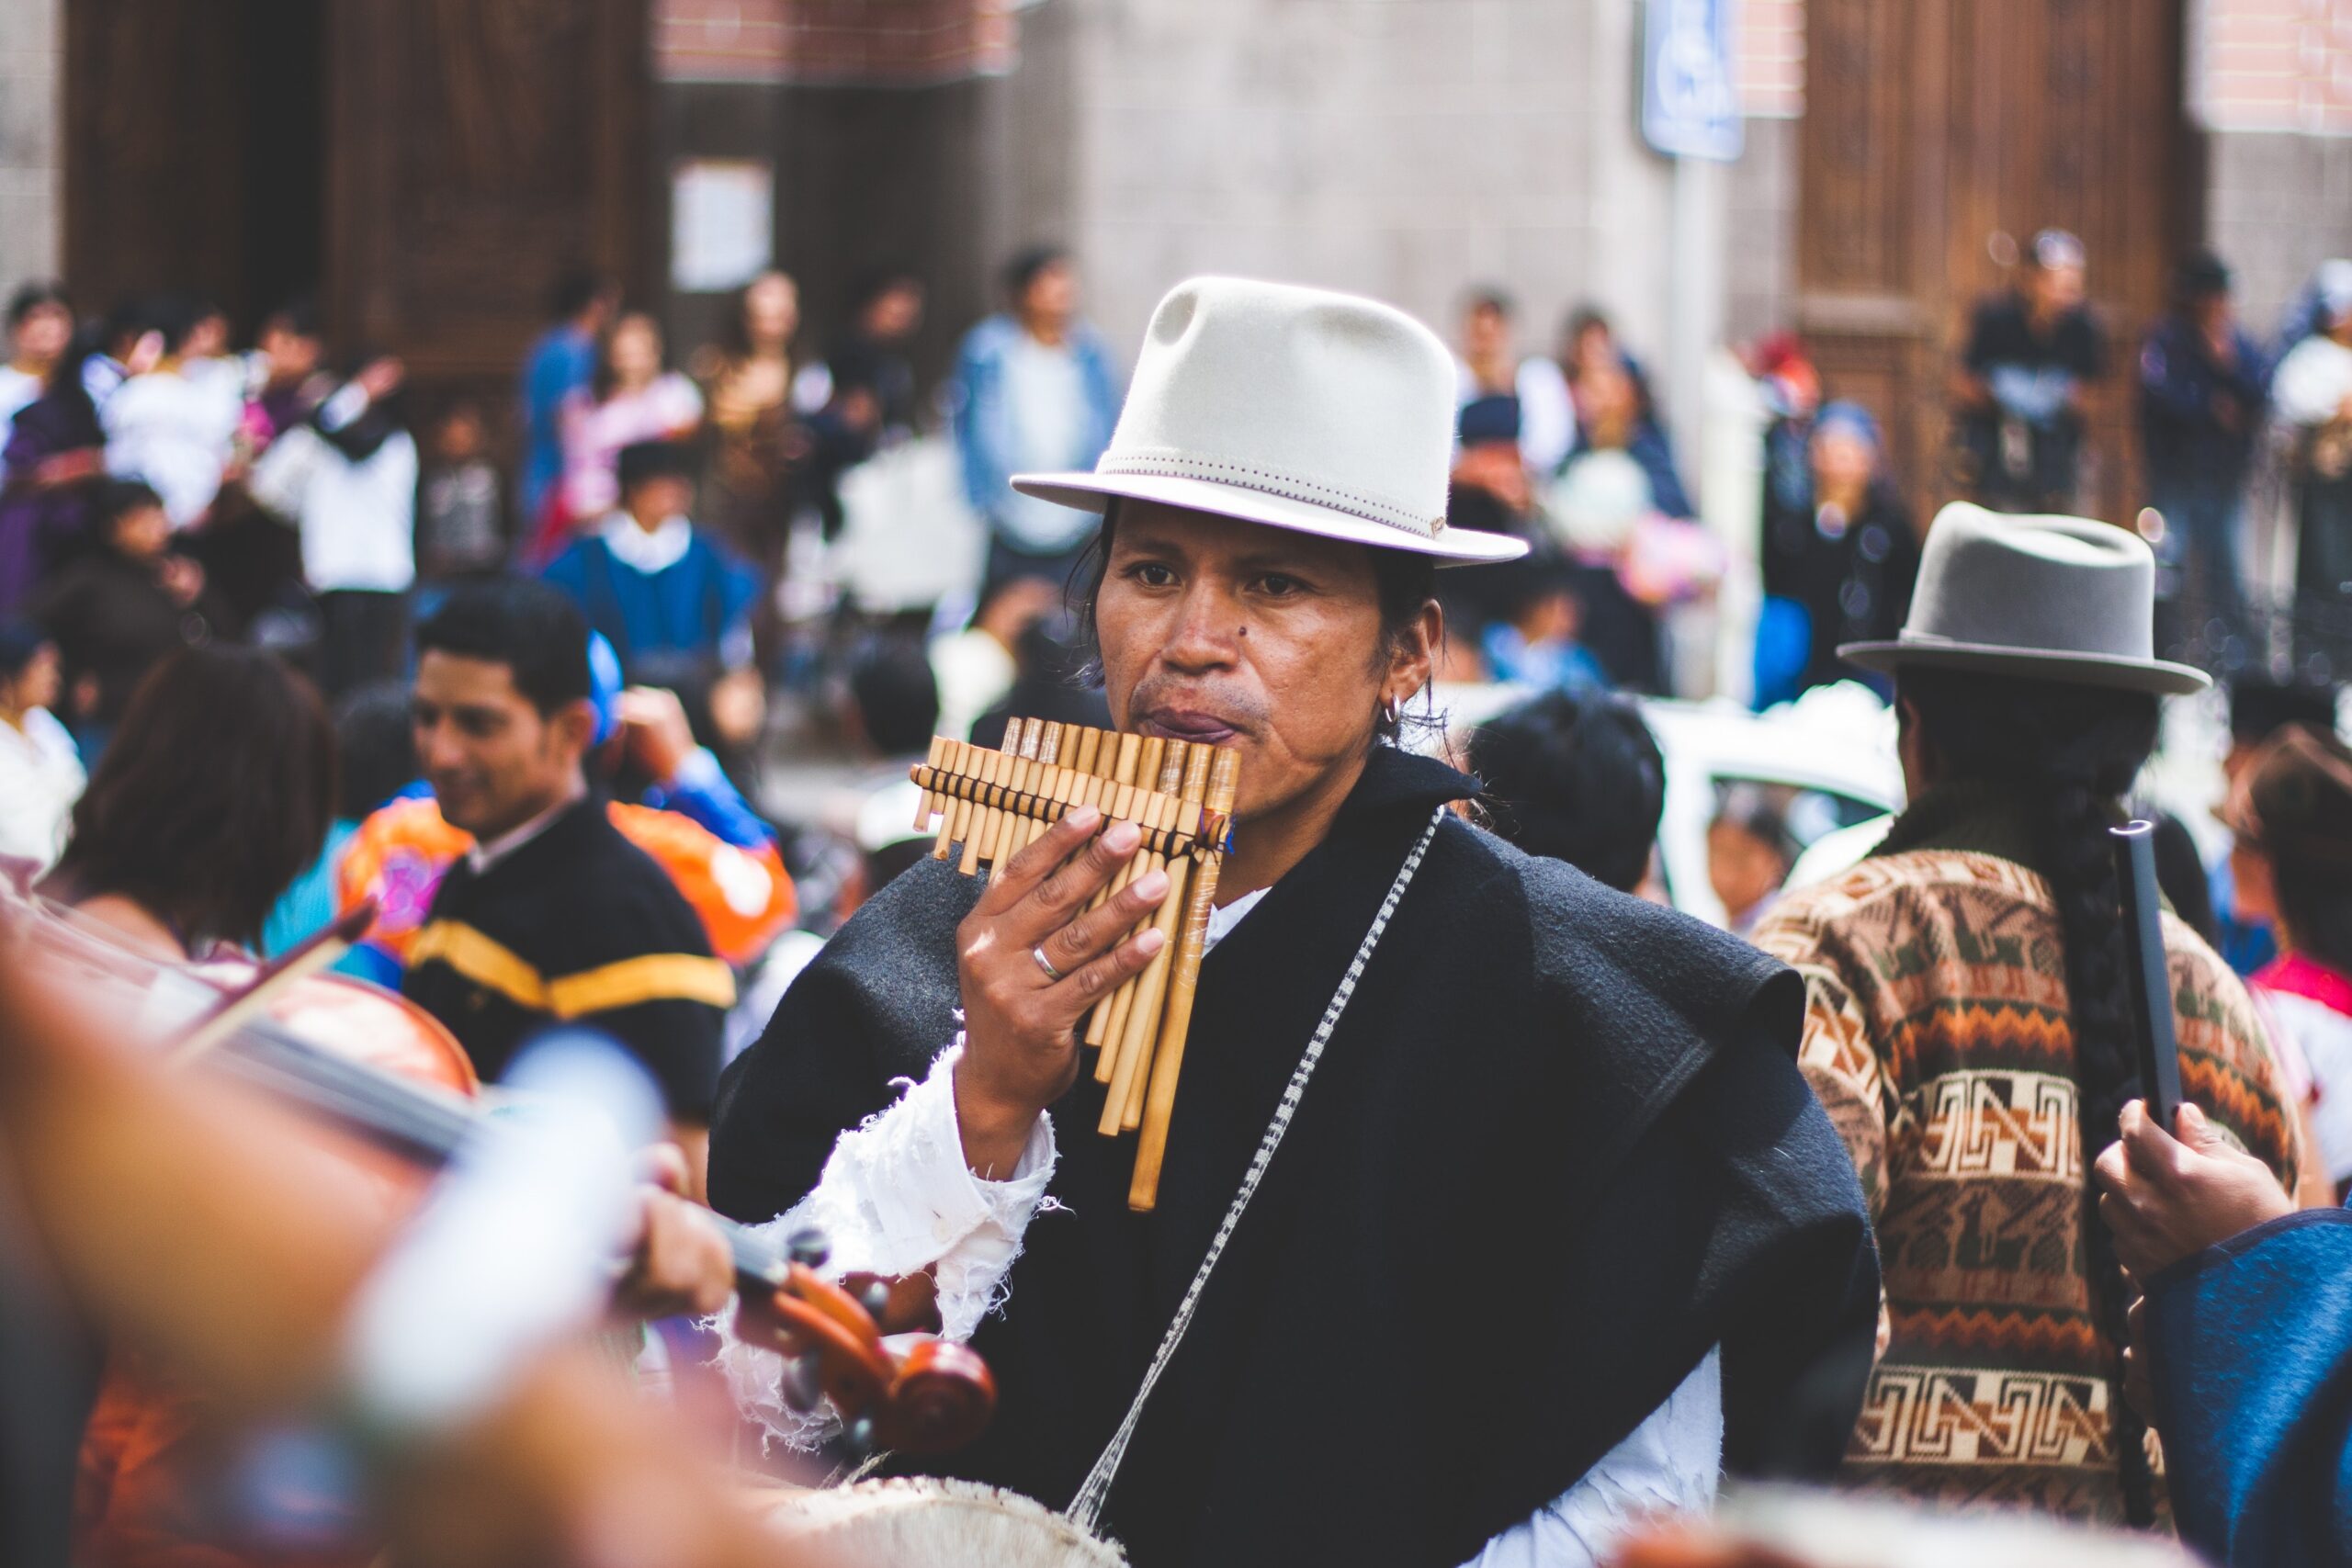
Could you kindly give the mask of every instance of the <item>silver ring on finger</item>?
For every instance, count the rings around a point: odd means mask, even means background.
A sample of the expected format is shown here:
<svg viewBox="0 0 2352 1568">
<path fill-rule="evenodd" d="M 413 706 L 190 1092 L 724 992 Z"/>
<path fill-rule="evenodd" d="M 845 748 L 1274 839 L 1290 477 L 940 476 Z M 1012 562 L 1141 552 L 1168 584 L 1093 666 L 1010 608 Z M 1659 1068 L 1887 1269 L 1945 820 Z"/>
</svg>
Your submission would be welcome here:
<svg viewBox="0 0 2352 1568">
<path fill-rule="evenodd" d="M 1057 969 L 1040 944 L 1032 948 L 1031 954 L 1036 964 L 1047 977 L 1050 983 L 1058 983 L 1066 977 L 1063 972 Z"/>
</svg>

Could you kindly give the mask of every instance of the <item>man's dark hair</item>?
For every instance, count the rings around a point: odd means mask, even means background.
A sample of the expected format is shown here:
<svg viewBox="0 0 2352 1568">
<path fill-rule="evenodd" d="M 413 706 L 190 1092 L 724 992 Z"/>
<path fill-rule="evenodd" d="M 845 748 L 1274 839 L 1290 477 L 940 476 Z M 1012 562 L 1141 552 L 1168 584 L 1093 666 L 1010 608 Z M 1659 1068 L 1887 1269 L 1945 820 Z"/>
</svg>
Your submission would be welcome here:
<svg viewBox="0 0 2352 1568">
<path fill-rule="evenodd" d="M 13 331 L 36 310 L 48 306 L 57 306 L 72 311 L 71 301 L 62 284 L 51 281 L 35 281 L 23 284 L 11 295 L 7 310 L 7 325 Z"/>
<path fill-rule="evenodd" d="M 200 319 L 198 307 L 184 295 L 162 294 L 149 297 L 132 305 L 119 316 L 129 328 L 127 335 L 134 341 L 151 332 L 162 336 L 165 354 L 178 354 Z"/>
<path fill-rule="evenodd" d="M 1015 254 L 1004 266 L 1001 276 L 1001 285 L 1009 302 L 1016 308 L 1023 302 L 1030 288 L 1041 274 L 1057 265 L 1065 264 L 1070 259 L 1067 249 L 1058 245 L 1044 244 L 1029 247 Z"/>
<path fill-rule="evenodd" d="M 96 538 L 102 543 L 108 539 L 112 526 L 124 516 L 145 508 L 160 508 L 164 504 L 158 492 L 143 479 L 123 478 L 104 479 L 94 487 L 91 504 Z"/>
<path fill-rule="evenodd" d="M 2232 276 L 2230 268 L 2212 250 L 2200 248 L 2185 255 L 2176 268 L 2173 282 L 2176 299 L 2184 306 L 2232 292 Z"/>
<path fill-rule="evenodd" d="M 24 672 L 42 648 L 52 644 L 53 638 L 46 627 L 28 615 L 0 615 L 0 680 L 13 681 Z"/>
<path fill-rule="evenodd" d="M 650 480 L 670 478 L 690 481 L 695 478 L 697 465 L 694 449 L 683 441 L 652 440 L 632 443 L 621 448 L 616 459 L 616 484 L 623 494 Z"/>
<path fill-rule="evenodd" d="M 340 757 L 340 782 L 337 816 L 354 821 L 371 814 L 417 778 L 418 771 L 411 714 L 411 691 L 408 683 L 396 678 L 368 682 L 346 693 L 334 706 L 334 720 Z"/>
<path fill-rule="evenodd" d="M 72 836 L 46 887 L 75 901 L 110 894 L 132 900 L 164 922 L 193 950 L 220 940 L 257 946 L 264 920 L 284 890 L 320 853 L 337 799 L 335 736 L 322 704 L 311 682 L 260 649 L 215 645 L 174 652 L 141 681 L 73 814 Z"/>
<path fill-rule="evenodd" d="M 2232 684 L 2229 694 L 2230 731 L 2233 742 L 2242 747 L 2257 745 L 2289 724 L 2306 723 L 2333 730 L 2337 705 L 2337 690 L 2332 685 L 2306 683 L 2283 683 L 2262 680 L 2241 680 Z"/>
<path fill-rule="evenodd" d="M 1437 598 L 1437 570 L 1432 557 L 1411 551 L 1366 547 L 1374 575 L 1382 633 L 1375 657 L 1383 664 L 1393 656 L 1414 626 L 1424 607 Z M 1077 634 L 1083 682 L 1099 687 L 1102 679 L 1096 616 L 1100 594 L 1108 571 L 1120 502 L 1113 497 L 1106 503 L 1100 529 L 1072 570 L 1070 586 L 1083 585 L 1080 593 Z M 1381 718 L 1376 727 L 1379 739 L 1395 742 L 1402 733 L 1404 719 Z"/>
<path fill-rule="evenodd" d="M 1498 286 L 1481 285 L 1471 288 L 1463 297 L 1463 314 L 1491 313 L 1506 321 L 1511 320 L 1515 315 L 1515 307 L 1510 296 Z"/>
<path fill-rule="evenodd" d="M 1596 327 L 1614 336 L 1614 330 L 1610 319 L 1602 309 L 1592 303 L 1580 303 L 1574 308 L 1566 318 L 1564 336 L 1571 344 Z"/>
<path fill-rule="evenodd" d="M 415 632 L 418 655 L 433 651 L 508 666 L 515 687 L 545 716 L 591 696 L 591 682 L 587 652 L 588 626 L 579 608 L 563 592 L 542 581 L 512 574 L 458 584 Z"/>
<path fill-rule="evenodd" d="M 923 287 L 921 277 L 910 268 L 883 266 L 862 271 L 853 281 L 845 296 L 845 315 L 854 321 L 862 317 L 867 310 L 888 295 L 901 288 L 922 291 Z"/>
<path fill-rule="evenodd" d="M 592 267 L 575 265 L 565 270 L 553 286 L 548 296 L 548 312 L 554 320 L 568 321 L 577 317 L 602 297 L 618 291 L 618 283 L 609 273 Z"/>
<path fill-rule="evenodd" d="M 1662 813 L 1665 769 L 1660 750 L 1634 704 L 1623 697 L 1548 692 L 1521 704 L 1479 727 L 1469 739 L 1468 766 L 1482 783 L 1481 803 L 1496 833 L 1530 854 L 1563 860 L 1613 887 L 1631 892 L 1646 873 Z"/>
<path fill-rule="evenodd" d="M 899 757 L 923 753 L 936 728 L 940 710 L 936 682 L 923 646 L 910 637 L 887 637 L 877 640 L 856 658 L 849 675 L 849 685 L 861 724 L 870 743 L 886 757 Z"/>
<path fill-rule="evenodd" d="M 308 294 L 294 296 L 271 312 L 264 321 L 265 331 L 274 329 L 302 338 L 320 338 L 322 332 L 319 310 L 315 298 Z"/>
</svg>

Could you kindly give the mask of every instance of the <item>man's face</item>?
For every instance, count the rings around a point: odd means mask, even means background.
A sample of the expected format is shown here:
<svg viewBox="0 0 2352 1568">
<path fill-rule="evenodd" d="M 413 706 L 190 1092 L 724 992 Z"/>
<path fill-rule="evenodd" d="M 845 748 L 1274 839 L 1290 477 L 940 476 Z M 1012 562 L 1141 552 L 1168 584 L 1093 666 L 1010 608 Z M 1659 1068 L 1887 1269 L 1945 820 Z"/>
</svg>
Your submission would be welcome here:
<svg viewBox="0 0 2352 1568">
<path fill-rule="evenodd" d="M 1463 331 L 1463 349 L 1465 357 L 1475 362 L 1503 358 L 1510 350 L 1510 324 L 1503 313 L 1488 305 L 1482 304 L 1473 308 L 1465 314 Z"/>
<path fill-rule="evenodd" d="M 1811 460 L 1817 489 L 1842 495 L 1867 487 L 1874 467 L 1874 452 L 1870 443 L 1848 428 L 1829 428 L 1816 434 L 1811 445 Z"/>
<path fill-rule="evenodd" d="M 680 476 L 662 475 L 642 479 L 631 487 L 623 499 L 623 507 L 640 526 L 651 531 L 672 517 L 690 514 L 695 496 L 693 482 Z"/>
<path fill-rule="evenodd" d="M 593 732 L 594 716 L 584 700 L 546 716 L 514 686 L 511 666 L 428 649 L 419 660 L 412 707 L 413 738 L 421 769 L 435 792 L 444 818 L 481 840 L 492 839 L 525 824 L 578 791 L 582 759 Z"/>
<path fill-rule="evenodd" d="M 56 646 L 45 643 L 38 648 L 13 682 L 7 683 L 7 705 L 18 711 L 55 707 L 60 693 L 60 659 Z"/>
<path fill-rule="evenodd" d="M 880 342 L 894 343 L 911 335 L 921 321 L 924 295 L 919 286 L 908 282 L 893 287 L 875 299 L 866 308 L 864 324 L 866 335 Z"/>
<path fill-rule="evenodd" d="M 1298 802 L 1318 788 L 1349 785 L 1372 740 L 1376 713 L 1387 694 L 1408 698 L 1426 682 L 1439 624 L 1433 607 L 1396 654 L 1385 656 L 1376 581 L 1366 547 L 1148 502 L 1122 502 L 1095 616 L 1109 702 L 1119 729 L 1234 747 L 1241 753 L 1237 814 L 1245 818 Z"/>
<path fill-rule="evenodd" d="M 111 535 L 117 552 L 131 559 L 151 560 L 164 553 L 171 540 L 171 526 L 167 513 L 160 504 L 136 506 L 119 515 L 112 525 Z"/>
<path fill-rule="evenodd" d="M 1078 302 L 1078 286 L 1075 272 L 1067 262 L 1055 262 L 1039 270 L 1030 282 L 1023 295 L 1023 310 L 1032 321 L 1057 328 L 1065 324 L 1075 315 Z"/>
<path fill-rule="evenodd" d="M 269 363 L 271 378 L 282 385 L 302 381 L 317 372 L 322 358 L 322 344 L 319 338 L 291 330 L 282 325 L 273 324 L 265 330 L 259 345 Z"/>
<path fill-rule="evenodd" d="M 2035 303 L 2045 316 L 2061 315 L 2081 305 L 2085 297 L 2085 279 L 2082 268 L 2069 265 L 2032 268 L 2029 273 L 2029 288 Z"/>
<path fill-rule="evenodd" d="M 38 367 L 51 364 L 63 353 L 71 338 L 74 323 L 72 315 L 64 306 L 52 302 L 35 306 L 14 329 L 14 357 Z"/>
</svg>

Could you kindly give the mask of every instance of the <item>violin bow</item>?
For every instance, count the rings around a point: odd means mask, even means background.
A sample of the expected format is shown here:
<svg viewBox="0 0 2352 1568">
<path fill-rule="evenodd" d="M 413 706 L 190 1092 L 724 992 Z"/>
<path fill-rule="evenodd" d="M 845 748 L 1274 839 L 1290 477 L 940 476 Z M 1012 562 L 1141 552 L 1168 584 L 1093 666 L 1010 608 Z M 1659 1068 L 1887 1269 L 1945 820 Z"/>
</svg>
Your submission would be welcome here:
<svg viewBox="0 0 2352 1568">
<path fill-rule="evenodd" d="M 224 994 L 220 1003 L 174 1041 L 164 1053 L 165 1067 L 177 1067 L 209 1052 L 255 1021 L 299 980 L 322 971 L 338 960 L 363 938 L 375 920 L 378 901 L 368 897 L 275 959 L 266 962 L 247 984 Z"/>
</svg>

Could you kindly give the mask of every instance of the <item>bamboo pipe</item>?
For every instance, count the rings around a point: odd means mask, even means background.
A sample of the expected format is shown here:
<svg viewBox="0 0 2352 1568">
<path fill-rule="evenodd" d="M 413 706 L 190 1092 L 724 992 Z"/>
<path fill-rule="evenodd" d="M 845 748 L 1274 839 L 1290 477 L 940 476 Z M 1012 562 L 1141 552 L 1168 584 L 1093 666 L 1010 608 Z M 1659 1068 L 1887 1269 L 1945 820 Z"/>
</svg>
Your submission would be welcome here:
<svg viewBox="0 0 2352 1568">
<path fill-rule="evenodd" d="M 1154 1210 L 1202 956 L 1224 852 L 1222 845 L 1204 852 L 1195 876 L 1170 974 L 1166 1011 L 1149 1079 L 1129 1199 L 1130 1210 L 1145 1213 Z M 1222 816 L 1232 812 L 1238 779 L 1238 755 L 1223 750 L 1216 755 L 1207 789 L 1206 808 Z"/>
</svg>

